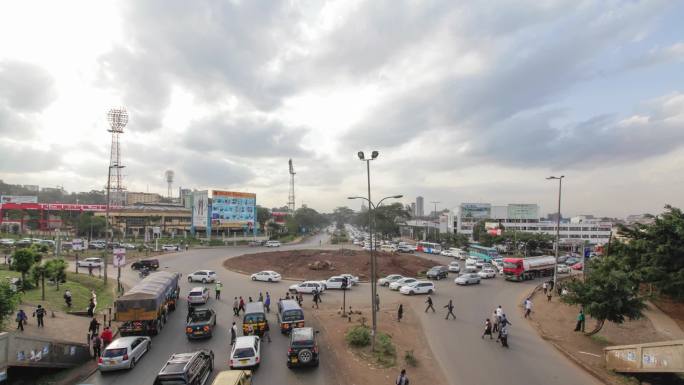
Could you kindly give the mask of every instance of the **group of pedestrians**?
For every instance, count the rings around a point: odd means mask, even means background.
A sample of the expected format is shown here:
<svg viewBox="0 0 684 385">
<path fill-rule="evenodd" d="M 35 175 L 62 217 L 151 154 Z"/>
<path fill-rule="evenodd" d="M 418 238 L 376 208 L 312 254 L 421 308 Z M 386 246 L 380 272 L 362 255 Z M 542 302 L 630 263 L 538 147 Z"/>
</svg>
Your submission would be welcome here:
<svg viewBox="0 0 684 385">
<path fill-rule="evenodd" d="M 93 317 L 89 325 L 88 334 L 89 341 L 93 351 L 93 357 L 96 361 L 101 355 L 103 350 L 112 342 L 114 335 L 110 327 L 106 326 L 100 334 L 99 329 L 101 325 L 98 321 L 96 317 Z"/>
<path fill-rule="evenodd" d="M 491 341 L 493 338 L 493 333 L 498 333 L 496 342 L 501 342 L 502 347 L 508 348 L 508 326 L 512 325 L 506 316 L 500 304 L 492 313 L 491 319 L 487 317 L 484 322 L 484 331 L 481 337 L 483 339 L 488 335 Z"/>
<path fill-rule="evenodd" d="M 233 304 L 233 313 L 235 317 L 239 317 L 241 311 L 244 315 L 246 303 L 250 303 L 255 301 L 253 299 L 250 295 L 245 303 L 245 299 L 241 296 L 235 296 Z M 261 292 L 259 292 L 259 296 L 257 298 L 257 302 L 261 302 L 264 304 L 264 308 L 267 313 L 270 313 L 271 297 L 269 292 L 266 292 L 265 295 Z"/>
<path fill-rule="evenodd" d="M 47 313 L 46 309 L 41 306 L 43 305 L 38 305 L 32 315 L 37 321 L 37 327 L 44 328 L 44 318 Z M 15 320 L 17 323 L 17 327 L 16 329 L 22 332 L 24 331 L 24 326 L 28 324 L 28 317 L 24 310 L 20 309 L 17 313 Z"/>
<path fill-rule="evenodd" d="M 456 318 L 454 312 L 453 314 L 454 307 L 453 302 L 450 298 L 449 303 L 442 307 L 446 309 L 447 309 L 445 320 L 446 319 L 448 320 L 450 316 L 455 320 Z M 427 305 L 425 309 L 425 313 L 427 313 L 430 309 L 434 313 L 436 312 L 432 298 L 428 295 L 426 300 L 425 302 Z"/>
</svg>

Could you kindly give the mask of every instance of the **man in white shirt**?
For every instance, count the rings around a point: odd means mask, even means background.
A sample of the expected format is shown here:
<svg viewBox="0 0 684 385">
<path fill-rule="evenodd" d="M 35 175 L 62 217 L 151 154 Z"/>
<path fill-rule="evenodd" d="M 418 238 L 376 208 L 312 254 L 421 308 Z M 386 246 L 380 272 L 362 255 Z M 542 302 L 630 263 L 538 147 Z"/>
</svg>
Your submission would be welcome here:
<svg viewBox="0 0 684 385">
<path fill-rule="evenodd" d="M 525 301 L 525 312 L 524 317 L 526 318 L 530 315 L 532 307 L 532 302 L 530 298 L 527 298 Z"/>
</svg>

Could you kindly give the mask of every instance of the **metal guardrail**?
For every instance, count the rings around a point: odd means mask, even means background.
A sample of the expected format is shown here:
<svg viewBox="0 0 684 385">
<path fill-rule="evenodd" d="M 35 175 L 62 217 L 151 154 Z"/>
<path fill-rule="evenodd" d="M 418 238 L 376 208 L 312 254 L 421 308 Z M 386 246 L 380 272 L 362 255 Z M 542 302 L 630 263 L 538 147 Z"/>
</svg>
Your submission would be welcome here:
<svg viewBox="0 0 684 385">
<path fill-rule="evenodd" d="M 604 348 L 604 354 L 607 368 L 619 372 L 667 373 L 684 373 L 684 340 L 673 340 L 667 341 L 630 345 L 612 346 Z"/>
</svg>

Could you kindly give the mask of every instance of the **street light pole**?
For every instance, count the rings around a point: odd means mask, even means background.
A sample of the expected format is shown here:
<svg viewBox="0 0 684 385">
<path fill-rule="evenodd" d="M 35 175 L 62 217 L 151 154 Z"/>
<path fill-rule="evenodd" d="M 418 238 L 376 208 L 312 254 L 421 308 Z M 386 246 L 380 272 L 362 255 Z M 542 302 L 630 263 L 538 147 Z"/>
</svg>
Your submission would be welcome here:
<svg viewBox="0 0 684 385">
<path fill-rule="evenodd" d="M 562 179 L 564 178 L 564 174 L 559 177 L 551 176 L 545 179 L 550 180 L 559 180 L 558 197 L 558 208 L 557 212 L 556 235 L 555 260 L 554 266 L 553 283 L 555 289 L 557 282 L 557 267 L 559 255 L 560 247 L 560 227 L 561 205 Z"/>
<path fill-rule="evenodd" d="M 104 285 L 107 286 L 107 254 L 108 242 L 109 238 L 108 235 L 109 221 L 110 201 L 111 179 L 111 172 L 112 166 L 109 166 L 108 175 L 107 187 L 106 198 L 106 212 L 105 216 L 106 220 L 105 225 L 105 246 L 103 255 L 104 273 Z"/>
</svg>

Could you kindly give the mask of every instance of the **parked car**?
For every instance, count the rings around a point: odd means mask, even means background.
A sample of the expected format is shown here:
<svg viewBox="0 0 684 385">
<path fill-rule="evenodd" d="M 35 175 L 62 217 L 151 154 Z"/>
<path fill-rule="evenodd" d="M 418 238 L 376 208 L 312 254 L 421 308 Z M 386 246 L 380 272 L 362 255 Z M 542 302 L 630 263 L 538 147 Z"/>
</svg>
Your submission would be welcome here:
<svg viewBox="0 0 684 385">
<path fill-rule="evenodd" d="M 101 371 L 107 371 L 125 369 L 132 369 L 145 353 L 149 351 L 151 343 L 151 338 L 146 336 L 133 336 L 131 337 L 121 337 L 111 342 L 104 350 L 98 360 L 98 369 Z"/>
<path fill-rule="evenodd" d="M 120 247 L 124 248 L 128 250 L 133 250 L 137 249 L 137 246 L 133 244 L 129 243 L 124 243 L 120 244 Z"/>
<path fill-rule="evenodd" d="M 261 351 L 260 336 L 250 335 L 248 336 L 243 336 L 237 337 L 230 354 L 229 365 L 231 369 L 238 368 L 257 368 L 261 361 Z"/>
<path fill-rule="evenodd" d="M 154 385 L 181 384 L 206 384 L 213 370 L 214 364 L 214 355 L 212 350 L 200 350 L 199 351 L 187 353 L 177 353 L 172 355 L 162 368 L 155 379 Z"/>
<path fill-rule="evenodd" d="M 88 258 L 81 260 L 80 259 L 77 263 L 78 267 L 86 267 L 101 268 L 103 265 L 103 261 L 101 258 L 91 257 L 92 258 Z"/>
<path fill-rule="evenodd" d="M 321 293 L 326 289 L 320 282 L 316 281 L 304 281 L 304 282 L 297 284 L 292 285 L 289 287 L 289 291 L 292 292 L 310 294 L 315 290 Z"/>
<path fill-rule="evenodd" d="M 203 305 L 207 303 L 209 299 L 209 289 L 205 287 L 194 287 L 189 291 L 187 299 L 188 303 L 190 306 L 202 304 Z"/>
<path fill-rule="evenodd" d="M 448 271 L 447 267 L 443 266 L 434 266 L 427 271 L 426 276 L 429 279 L 434 279 L 438 280 L 440 279 L 447 278 L 448 276 Z"/>
<path fill-rule="evenodd" d="M 480 283 L 480 276 L 476 273 L 464 273 L 466 274 L 462 274 L 454 280 L 455 283 L 459 285 L 463 285 L 478 284 Z"/>
<path fill-rule="evenodd" d="M 460 271 L 460 266 L 459 262 L 455 261 L 449 263 L 448 270 L 450 272 L 459 273 Z"/>
<path fill-rule="evenodd" d="M 255 281 L 278 282 L 282 279 L 280 274 L 274 271 L 262 271 L 251 275 L 251 280 Z"/>
<path fill-rule="evenodd" d="M 568 257 L 564 262 L 567 266 L 571 266 L 580 262 L 582 261 L 578 258 L 574 257 Z"/>
<path fill-rule="evenodd" d="M 162 251 L 179 251 L 179 245 L 175 245 L 167 244 L 161 246 Z"/>
<path fill-rule="evenodd" d="M 435 287 L 433 282 L 427 281 L 418 281 L 404 286 L 399 289 L 400 294 L 410 295 L 419 294 L 431 294 L 435 291 Z"/>
<path fill-rule="evenodd" d="M 95 240 L 97 241 L 90 241 L 88 244 L 88 248 L 91 249 L 105 249 L 106 247 L 106 242 L 104 241 L 99 241 Z"/>
<path fill-rule="evenodd" d="M 402 286 L 418 281 L 417 279 L 413 278 L 406 277 L 391 283 L 390 284 L 389 286 L 390 290 L 398 291 Z"/>
<path fill-rule="evenodd" d="M 486 279 L 491 278 L 495 278 L 496 276 L 496 271 L 492 268 L 483 268 L 480 272 L 476 273 L 478 274 L 480 278 Z"/>
<path fill-rule="evenodd" d="M 570 267 L 564 264 L 558 264 L 557 267 L 557 273 L 560 274 L 567 274 L 571 272 Z"/>
<path fill-rule="evenodd" d="M 351 289 L 351 283 L 347 277 L 339 276 L 334 276 L 326 280 L 320 282 L 324 285 L 325 289 L 343 289 L 344 284 L 344 288 Z"/>
<path fill-rule="evenodd" d="M 192 273 L 188 275 L 188 282 L 197 282 L 208 283 L 216 281 L 216 272 L 209 270 L 200 270 Z"/>
<path fill-rule="evenodd" d="M 144 267 L 145 268 L 152 270 L 157 270 L 159 267 L 159 263 L 158 259 L 144 259 L 142 260 L 136 261 L 131 264 L 131 268 L 135 270 L 138 270 Z"/>
<path fill-rule="evenodd" d="M 403 278 L 405 278 L 401 275 L 397 274 L 391 274 L 387 276 L 378 280 L 378 284 L 382 286 L 389 286 L 391 283 Z"/>
<path fill-rule="evenodd" d="M 270 240 L 265 243 L 266 248 L 267 247 L 280 247 L 281 245 L 280 241 L 272 240 Z"/>
<path fill-rule="evenodd" d="M 212 309 L 206 308 L 197 308 L 199 309 L 194 309 L 186 325 L 186 335 L 188 339 L 204 338 L 208 338 L 212 337 L 214 329 L 216 325 L 216 313 Z"/>
<path fill-rule="evenodd" d="M 481 268 L 484 266 L 485 262 L 485 261 L 481 259 L 477 259 L 479 260 L 476 260 L 475 265 L 476 267 Z"/>
<path fill-rule="evenodd" d="M 572 269 L 578 271 L 584 270 L 583 269 L 583 263 L 581 262 L 579 262 L 571 266 Z"/>
<path fill-rule="evenodd" d="M 359 281 L 359 277 L 351 274 L 345 273 L 346 274 L 342 274 L 338 275 L 348 279 L 352 286 L 355 285 L 357 285 Z"/>
<path fill-rule="evenodd" d="M 0 239 L 0 245 L 9 246 L 11 246 L 15 244 L 15 242 L 13 239 L 3 238 L 5 239 Z"/>
<path fill-rule="evenodd" d="M 413 253 L 414 249 L 412 246 L 408 245 L 400 245 L 397 247 L 397 251 L 403 253 Z"/>
<path fill-rule="evenodd" d="M 310 327 L 305 327 L 303 328 L 294 328 L 290 334 L 289 347 L 287 353 L 287 367 L 291 368 L 299 366 L 319 366 L 319 349 L 316 336 L 319 332 Z"/>
</svg>

